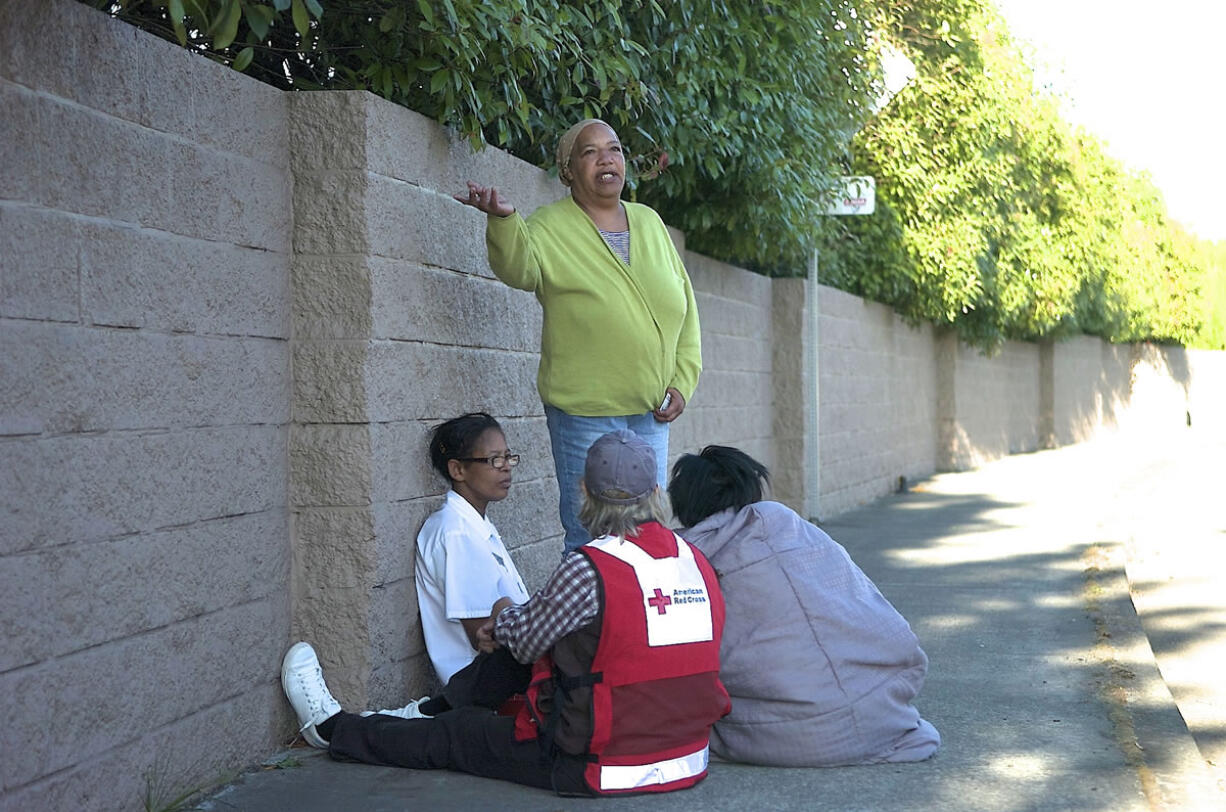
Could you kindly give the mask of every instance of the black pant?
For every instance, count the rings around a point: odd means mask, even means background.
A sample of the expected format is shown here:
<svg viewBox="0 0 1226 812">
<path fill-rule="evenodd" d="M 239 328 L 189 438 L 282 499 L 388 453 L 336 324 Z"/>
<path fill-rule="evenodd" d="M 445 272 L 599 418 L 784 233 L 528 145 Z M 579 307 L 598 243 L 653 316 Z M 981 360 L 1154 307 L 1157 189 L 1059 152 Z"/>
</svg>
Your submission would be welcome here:
<svg viewBox="0 0 1226 812">
<path fill-rule="evenodd" d="M 496 711 L 509 698 L 526 690 L 530 682 L 531 666 L 522 664 L 515 660 L 504 646 L 491 653 L 481 653 L 467 666 L 454 674 L 441 692 L 453 709 L 473 705 Z"/>
<path fill-rule="evenodd" d="M 410 719 L 381 715 L 362 716 L 346 713 L 337 714 L 329 742 L 329 753 L 334 759 L 417 769 L 449 769 L 555 791 L 563 795 L 592 795 L 583 779 L 584 761 L 560 752 L 537 739 L 521 742 L 514 738 L 514 719 L 492 713 L 512 696 L 527 689 L 532 668 L 519 663 L 502 647 L 489 654 L 479 654 L 471 664 L 452 676 L 442 693 L 453 709 L 427 719 Z"/>
<path fill-rule="evenodd" d="M 591 795 L 583 779 L 584 761 L 560 752 L 549 752 L 541 740 L 515 741 L 514 718 L 497 715 L 486 708 L 467 706 L 451 710 L 429 719 L 407 719 L 381 715 L 363 716 L 347 713 L 337 715 L 328 751 L 333 759 L 418 769 L 449 769 L 555 791 L 563 795 Z"/>
</svg>

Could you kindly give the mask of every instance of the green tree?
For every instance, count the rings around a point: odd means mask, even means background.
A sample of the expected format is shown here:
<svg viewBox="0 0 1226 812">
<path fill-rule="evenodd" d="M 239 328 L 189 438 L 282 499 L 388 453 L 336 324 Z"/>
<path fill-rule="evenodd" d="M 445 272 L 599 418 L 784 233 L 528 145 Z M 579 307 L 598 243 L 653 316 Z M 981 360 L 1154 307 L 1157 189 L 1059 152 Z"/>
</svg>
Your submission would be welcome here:
<svg viewBox="0 0 1226 812">
<path fill-rule="evenodd" d="M 1198 320 L 1198 267 L 1186 235 L 1167 220 L 1161 199 L 1147 178 L 1132 175 L 1104 153 L 1097 141 L 1063 121 L 1055 99 L 1036 89 L 1033 74 L 996 10 L 987 0 L 881 0 L 877 25 L 882 36 L 904 50 L 917 66 L 917 79 L 859 133 L 853 143 L 855 171 L 878 177 L 879 214 L 826 225 L 826 278 L 841 287 L 893 305 L 908 318 L 953 326 L 965 340 L 990 351 L 1007 339 L 1030 339 L 1087 330 L 1113 340 L 1185 340 L 1195 333 Z"/>
</svg>

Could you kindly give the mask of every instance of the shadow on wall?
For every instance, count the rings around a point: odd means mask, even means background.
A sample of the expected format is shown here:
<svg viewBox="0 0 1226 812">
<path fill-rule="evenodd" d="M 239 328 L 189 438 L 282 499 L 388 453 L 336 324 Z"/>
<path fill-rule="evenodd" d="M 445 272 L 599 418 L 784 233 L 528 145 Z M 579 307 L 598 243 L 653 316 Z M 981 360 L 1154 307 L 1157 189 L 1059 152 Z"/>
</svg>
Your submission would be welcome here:
<svg viewBox="0 0 1226 812">
<path fill-rule="evenodd" d="M 1131 350 L 1126 389 L 1114 404 L 1113 423 L 1121 428 L 1149 431 L 1175 430 L 1190 425 L 1189 396 L 1192 385 L 1192 373 L 1185 348 L 1177 346 L 1163 346 L 1147 343 L 1130 346 Z"/>
<path fill-rule="evenodd" d="M 1187 425 L 1192 373 L 1185 348 L 1150 345 L 1113 345 L 1101 342 L 1101 354 L 1093 358 L 1082 358 L 1083 366 L 1076 366 L 1076 342 L 1070 342 L 1068 351 L 1074 358 L 1072 364 L 1053 384 L 1057 391 L 1053 394 L 1052 413 L 1052 436 L 1044 443 L 1048 448 L 1090 440 L 1102 430 L 1131 429 L 1150 431 L 1173 430 Z M 1093 375 L 1092 380 L 1079 380 L 1080 370 Z"/>
</svg>

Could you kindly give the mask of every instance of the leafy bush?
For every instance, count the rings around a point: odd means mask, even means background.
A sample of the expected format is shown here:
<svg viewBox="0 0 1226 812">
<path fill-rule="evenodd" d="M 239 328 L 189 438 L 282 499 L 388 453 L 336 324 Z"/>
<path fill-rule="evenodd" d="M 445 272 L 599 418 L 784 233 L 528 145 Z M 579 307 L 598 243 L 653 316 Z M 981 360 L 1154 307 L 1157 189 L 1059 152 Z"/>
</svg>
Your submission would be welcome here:
<svg viewBox="0 0 1226 812">
<path fill-rule="evenodd" d="M 1167 219 L 1161 197 L 1148 178 L 1128 173 L 1087 133 L 1076 131 L 1060 117 L 1056 100 L 1036 90 L 1033 75 L 998 14 L 986 0 L 880 0 L 877 24 L 882 36 L 902 49 L 917 66 L 917 78 L 856 136 L 853 144 L 855 173 L 876 175 L 879 213 L 826 224 L 822 266 L 826 282 L 892 305 L 909 318 L 954 326 L 964 340 L 990 351 L 1007 339 L 1030 339 L 1085 331 L 1115 341 L 1152 340 L 1185 342 L 1195 335 L 1201 318 L 1198 290 L 1200 271 L 1192 239 Z"/>
</svg>

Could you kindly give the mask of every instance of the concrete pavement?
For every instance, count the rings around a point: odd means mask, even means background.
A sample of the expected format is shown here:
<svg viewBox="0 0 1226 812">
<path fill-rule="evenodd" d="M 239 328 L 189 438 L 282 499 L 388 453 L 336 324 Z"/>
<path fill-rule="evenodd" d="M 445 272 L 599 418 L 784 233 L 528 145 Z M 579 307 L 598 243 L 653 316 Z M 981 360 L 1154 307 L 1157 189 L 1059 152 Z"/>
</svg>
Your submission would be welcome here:
<svg viewBox="0 0 1226 812">
<path fill-rule="evenodd" d="M 1138 455 L 1135 442 L 1122 436 L 1058 450 L 1010 457 L 974 472 L 935 476 L 904 493 L 823 523 L 910 621 L 932 661 L 918 706 L 945 738 L 941 751 L 927 763 L 831 769 L 783 769 L 714 763 L 708 779 L 690 791 L 612 801 L 625 810 L 737 809 L 876 810 L 1226 810 L 1226 796 L 1197 748 L 1158 669 L 1129 595 L 1124 552 L 1152 534 L 1133 532 L 1149 511 L 1144 500 L 1148 479 L 1141 464 L 1181 471 L 1179 460 L 1159 462 L 1164 447 L 1155 443 L 1150 456 Z M 365 810 L 452 809 L 564 810 L 586 808 L 599 802 L 558 798 L 542 791 L 443 771 L 417 771 L 335 763 L 317 751 L 301 747 L 288 750 L 198 804 L 200 810 Z M 1202 645 L 1223 644 L 1226 626 L 1198 631 Z M 1212 538 L 1213 527 L 1186 528 L 1186 538 Z"/>
<path fill-rule="evenodd" d="M 1201 432 L 1183 432 L 1156 444 L 1134 444 L 1132 472 L 1115 499 L 1115 516 L 1124 517 L 1119 535 L 1126 540 L 1128 574 L 1133 600 L 1162 674 L 1219 786 L 1226 790 L 1226 554 L 1226 510 L 1223 465 L 1226 460 L 1226 440 L 1212 438 Z"/>
</svg>

